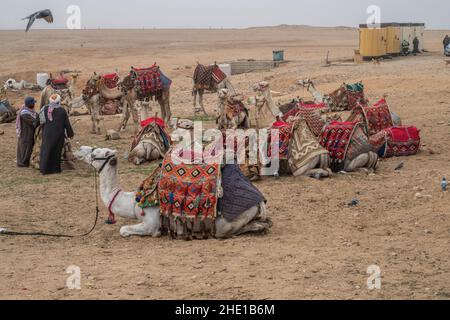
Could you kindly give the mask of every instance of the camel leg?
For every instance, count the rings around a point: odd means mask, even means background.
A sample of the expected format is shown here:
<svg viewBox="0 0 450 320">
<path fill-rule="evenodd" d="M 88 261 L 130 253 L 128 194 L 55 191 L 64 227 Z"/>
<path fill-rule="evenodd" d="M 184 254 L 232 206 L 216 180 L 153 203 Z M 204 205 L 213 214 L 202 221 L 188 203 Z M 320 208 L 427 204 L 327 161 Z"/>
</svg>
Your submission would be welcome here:
<svg viewBox="0 0 450 320">
<path fill-rule="evenodd" d="M 195 89 L 193 91 L 194 102 L 193 103 L 193 109 L 195 115 L 196 112 L 196 107 L 197 99 L 198 91 L 199 90 Z"/>
<path fill-rule="evenodd" d="M 120 229 L 120 233 L 122 237 L 139 236 L 147 236 L 160 237 L 160 217 L 159 208 L 155 207 L 144 209 L 145 214 L 143 218 L 141 223 L 134 225 L 129 226 L 125 226 Z"/>
<path fill-rule="evenodd" d="M 272 225 L 267 221 L 267 212 L 266 208 L 265 203 L 261 203 L 261 204 L 250 209 L 243 213 L 236 219 L 232 222 L 228 222 L 225 218 L 219 217 L 216 221 L 216 238 L 222 239 L 227 238 L 245 233 L 252 232 L 261 232 L 268 229 Z M 255 219 L 258 224 L 257 226 L 252 223 Z M 251 226 L 247 225 L 251 224 Z"/>
<path fill-rule="evenodd" d="M 370 158 L 370 157 L 369 153 L 365 153 L 358 156 L 358 157 L 351 161 L 346 161 L 345 170 L 345 171 L 350 172 L 352 172 L 358 169 L 366 167 L 369 162 Z"/>
<path fill-rule="evenodd" d="M 121 119 L 121 120 L 118 132 L 119 131 L 120 132 L 126 129 L 127 124 L 129 117 L 129 103 L 126 99 L 123 104 Z"/>
<path fill-rule="evenodd" d="M 204 91 L 205 90 L 200 90 L 199 93 L 199 100 L 200 106 L 205 116 L 209 116 L 208 115 L 204 107 L 203 97 Z"/>
</svg>

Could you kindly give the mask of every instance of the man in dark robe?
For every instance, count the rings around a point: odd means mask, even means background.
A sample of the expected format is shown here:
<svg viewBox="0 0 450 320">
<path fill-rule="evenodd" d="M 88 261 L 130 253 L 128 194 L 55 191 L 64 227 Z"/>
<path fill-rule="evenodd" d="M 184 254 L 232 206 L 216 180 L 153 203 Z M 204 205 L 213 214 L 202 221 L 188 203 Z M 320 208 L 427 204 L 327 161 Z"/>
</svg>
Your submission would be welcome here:
<svg viewBox="0 0 450 320">
<path fill-rule="evenodd" d="M 39 114 L 39 120 L 42 132 L 42 143 L 40 155 L 40 170 L 42 174 L 50 174 L 61 173 L 61 157 L 64 146 L 66 134 L 68 138 L 73 138 L 74 133 L 68 117 L 66 110 L 60 106 L 61 98 L 58 94 L 54 94 L 49 99 L 50 103 L 41 110 Z"/>
<path fill-rule="evenodd" d="M 16 132 L 18 137 L 17 154 L 17 167 L 30 167 L 30 159 L 32 154 L 35 141 L 35 122 L 37 115 L 36 111 L 34 110 L 36 101 L 33 97 L 26 97 L 24 106 L 17 112 L 16 125 Z"/>
<path fill-rule="evenodd" d="M 419 41 L 418 37 L 415 37 L 413 41 L 413 53 L 414 55 L 418 53 L 421 53 L 419 49 Z"/>
</svg>

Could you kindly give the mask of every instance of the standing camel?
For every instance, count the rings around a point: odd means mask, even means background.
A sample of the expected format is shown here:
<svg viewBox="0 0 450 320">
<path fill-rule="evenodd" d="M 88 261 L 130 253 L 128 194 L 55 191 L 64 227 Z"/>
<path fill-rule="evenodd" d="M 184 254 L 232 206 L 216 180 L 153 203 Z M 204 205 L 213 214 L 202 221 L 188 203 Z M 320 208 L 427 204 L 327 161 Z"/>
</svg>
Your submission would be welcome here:
<svg viewBox="0 0 450 320">
<path fill-rule="evenodd" d="M 155 100 L 159 103 L 161 110 L 161 116 L 166 123 L 169 123 L 171 118 L 170 101 L 170 88 L 172 81 L 162 73 L 159 67 L 155 64 L 151 68 L 139 69 L 132 67 L 128 76 L 127 75 L 119 85 L 124 93 L 124 99 L 122 118 L 120 130 L 124 130 L 125 129 L 131 113 L 135 124 L 138 129 L 139 125 L 139 120 L 138 111 L 140 111 L 140 120 L 144 120 L 150 116 L 148 106 L 151 100 Z"/>
<path fill-rule="evenodd" d="M 100 122 L 102 114 L 113 115 L 121 111 L 121 106 L 124 102 L 123 93 L 118 86 L 120 79 L 117 73 L 101 76 L 94 72 L 93 76 L 88 80 L 84 89 L 83 90 L 81 98 L 89 111 L 91 116 L 92 126 L 91 133 L 96 134 L 101 134 Z"/>
<path fill-rule="evenodd" d="M 203 96 L 206 91 L 214 93 L 222 89 L 227 89 L 230 95 L 234 95 L 237 93 L 224 72 L 220 68 L 217 64 L 209 66 L 205 66 L 198 63 L 193 76 L 193 82 L 194 84 L 192 94 L 194 98 L 194 102 L 193 107 L 195 115 L 200 111 L 206 116 L 208 115 L 204 107 Z M 200 108 L 197 107 L 197 96 L 198 94 L 199 106 Z"/>
</svg>

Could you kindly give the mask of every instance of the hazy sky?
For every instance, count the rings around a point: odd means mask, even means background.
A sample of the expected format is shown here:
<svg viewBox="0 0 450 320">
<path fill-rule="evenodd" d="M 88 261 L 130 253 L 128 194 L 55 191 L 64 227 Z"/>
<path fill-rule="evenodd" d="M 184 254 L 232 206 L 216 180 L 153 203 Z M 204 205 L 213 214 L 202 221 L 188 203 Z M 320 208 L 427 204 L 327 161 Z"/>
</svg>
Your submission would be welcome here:
<svg viewBox="0 0 450 320">
<path fill-rule="evenodd" d="M 383 22 L 425 22 L 428 29 L 450 29 L 450 0 L 442 0 L 335 0 L 229 0 L 223 1 L 211 0 L 28 0 L 0 0 L 1 17 L 0 22 L 0 29 L 21 29 L 26 27 L 26 21 L 21 21 L 22 18 L 38 10 L 47 8 L 52 10 L 55 17 L 55 22 L 52 26 L 43 21 L 37 21 L 33 28 L 65 28 L 68 15 L 66 11 L 69 5 L 78 5 L 81 9 L 81 21 L 82 27 L 91 28 L 154 28 L 222 28 L 237 28 L 285 24 L 328 26 L 356 26 L 360 23 L 365 23 L 367 19 L 366 9 L 370 5 L 378 5 L 381 9 L 381 17 Z"/>
</svg>

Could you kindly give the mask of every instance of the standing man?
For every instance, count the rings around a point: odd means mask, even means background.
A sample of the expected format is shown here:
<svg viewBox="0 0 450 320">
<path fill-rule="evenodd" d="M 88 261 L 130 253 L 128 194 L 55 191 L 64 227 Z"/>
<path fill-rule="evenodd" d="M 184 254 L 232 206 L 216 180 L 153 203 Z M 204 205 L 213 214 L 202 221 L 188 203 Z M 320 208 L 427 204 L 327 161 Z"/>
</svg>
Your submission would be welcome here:
<svg viewBox="0 0 450 320">
<path fill-rule="evenodd" d="M 66 110 L 60 106 L 61 98 L 57 93 L 50 96 L 49 102 L 51 102 L 41 110 L 39 114 L 39 121 L 42 129 L 42 143 L 40 155 L 40 170 L 43 175 L 50 174 L 61 173 L 61 157 L 64 146 L 66 134 L 68 138 L 73 138 L 74 134 Z"/>
<path fill-rule="evenodd" d="M 37 115 L 36 111 L 34 110 L 36 101 L 33 97 L 26 97 L 24 106 L 17 112 L 16 125 L 16 132 L 18 137 L 17 154 L 17 167 L 30 167 L 30 160 L 32 153 L 35 141 L 35 122 Z"/>
<path fill-rule="evenodd" d="M 417 36 L 416 36 L 413 41 L 413 48 L 414 46 L 413 53 L 414 55 L 418 53 L 421 53 L 419 49 L 419 40 Z"/>
</svg>

